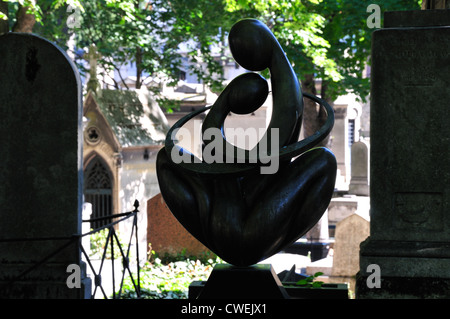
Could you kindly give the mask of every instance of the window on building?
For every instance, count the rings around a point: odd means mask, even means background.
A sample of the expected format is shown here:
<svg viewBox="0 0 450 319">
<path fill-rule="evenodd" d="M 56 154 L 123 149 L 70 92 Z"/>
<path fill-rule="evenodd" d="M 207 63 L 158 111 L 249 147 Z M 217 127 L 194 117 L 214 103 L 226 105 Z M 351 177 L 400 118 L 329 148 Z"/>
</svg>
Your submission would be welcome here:
<svg viewBox="0 0 450 319">
<path fill-rule="evenodd" d="M 179 76 L 179 80 L 185 81 L 186 79 L 186 73 L 185 71 L 181 71 L 180 69 Z"/>
<path fill-rule="evenodd" d="M 91 219 L 106 217 L 113 214 L 112 189 L 112 180 L 110 172 L 100 158 L 97 156 L 89 163 L 85 171 L 84 188 L 85 201 L 92 204 L 92 212 Z M 91 228 L 96 229 L 112 222 L 112 219 L 102 219 L 104 220 L 92 221 L 91 224 Z"/>
<path fill-rule="evenodd" d="M 348 119 L 348 145 L 351 149 L 352 144 L 355 142 L 355 121 L 354 119 L 350 119 L 349 121 Z"/>
</svg>

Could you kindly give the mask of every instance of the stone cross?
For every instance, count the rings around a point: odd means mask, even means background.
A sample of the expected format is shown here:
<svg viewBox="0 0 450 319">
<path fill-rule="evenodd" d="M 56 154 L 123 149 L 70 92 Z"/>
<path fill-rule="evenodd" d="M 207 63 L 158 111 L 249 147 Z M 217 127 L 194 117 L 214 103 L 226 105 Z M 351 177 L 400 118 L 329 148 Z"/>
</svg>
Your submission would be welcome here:
<svg viewBox="0 0 450 319">
<path fill-rule="evenodd" d="M 95 93 L 99 87 L 99 83 L 97 77 L 97 67 L 98 59 L 101 58 L 101 54 L 99 54 L 95 45 L 96 44 L 91 44 L 89 48 L 89 52 L 83 56 L 89 61 L 90 68 L 89 72 L 90 76 L 90 78 L 87 85 L 88 91 L 91 90 Z"/>
</svg>

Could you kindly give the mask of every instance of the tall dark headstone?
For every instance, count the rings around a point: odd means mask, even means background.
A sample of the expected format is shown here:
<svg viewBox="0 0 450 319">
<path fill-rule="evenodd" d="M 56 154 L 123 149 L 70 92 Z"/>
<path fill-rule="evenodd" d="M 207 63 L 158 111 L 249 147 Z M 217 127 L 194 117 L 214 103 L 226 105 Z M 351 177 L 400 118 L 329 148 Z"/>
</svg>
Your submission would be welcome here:
<svg viewBox="0 0 450 319">
<path fill-rule="evenodd" d="M 75 235 L 80 234 L 81 228 L 82 194 L 82 101 L 80 81 L 78 71 L 63 51 L 43 38 L 29 34 L 8 33 L 0 37 L 0 227 L 0 298 L 85 298 L 90 291 L 89 282 L 85 280 L 84 268 L 81 262 L 80 248 Z"/>
<path fill-rule="evenodd" d="M 357 281 L 356 298 L 450 298 L 450 129 L 449 120 L 450 82 L 450 10 L 417 11 L 389 12 L 385 13 L 385 28 L 374 32 L 372 48 L 371 129 L 371 153 L 370 157 L 371 177 L 370 189 L 371 201 L 371 227 L 369 239 L 361 244 L 360 255 L 360 270 Z M 375 284 L 378 276 L 381 280 L 379 289 Z"/>
</svg>

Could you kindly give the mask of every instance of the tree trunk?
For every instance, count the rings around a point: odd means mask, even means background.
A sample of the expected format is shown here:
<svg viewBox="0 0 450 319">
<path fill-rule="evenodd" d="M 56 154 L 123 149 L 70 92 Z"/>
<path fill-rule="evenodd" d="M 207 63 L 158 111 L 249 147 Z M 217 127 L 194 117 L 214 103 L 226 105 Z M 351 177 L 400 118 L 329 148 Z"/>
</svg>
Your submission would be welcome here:
<svg viewBox="0 0 450 319">
<path fill-rule="evenodd" d="M 327 81 L 322 80 L 321 89 L 321 98 L 327 102 L 331 107 L 333 110 L 334 108 L 334 99 L 333 99 L 327 94 L 328 90 L 328 81 Z M 327 115 L 326 111 L 322 108 L 320 108 L 319 113 L 319 120 L 322 124 L 320 125 L 322 125 L 326 122 L 327 116 Z M 321 145 L 328 147 L 329 147 L 329 141 L 330 135 L 329 135 L 322 141 Z"/>
<path fill-rule="evenodd" d="M 142 48 L 138 47 L 136 53 L 136 86 L 135 84 L 136 89 L 140 89 L 141 87 L 142 66 L 141 68 L 142 61 L 142 54 L 141 49 Z"/>
<path fill-rule="evenodd" d="M 445 9 L 450 9 L 450 0 L 423 0 L 422 3 L 422 10 Z"/>
<path fill-rule="evenodd" d="M 317 104 L 309 99 L 305 98 L 304 101 L 303 124 L 304 132 L 304 137 L 308 137 L 312 135 L 322 127 L 326 121 L 327 117 L 326 112 Z M 312 94 L 317 95 L 315 84 L 314 74 L 308 74 L 302 82 L 302 87 L 303 91 Z M 329 136 L 320 143 L 316 146 L 326 146 L 328 143 Z"/>
<path fill-rule="evenodd" d="M 32 33 L 34 25 L 35 25 L 36 21 L 35 16 L 32 14 L 28 14 L 27 12 L 29 8 L 29 7 L 20 6 L 18 11 L 17 14 L 17 21 L 13 29 L 14 32 L 19 32 Z"/>
<path fill-rule="evenodd" d="M 9 25 L 8 20 L 6 20 L 0 19 L 0 35 L 1 35 L 8 32 L 9 30 Z M 8 2 L 2 1 L 0 1 L 0 12 L 8 16 Z"/>
<path fill-rule="evenodd" d="M 136 50 L 136 56 L 135 54 L 136 60 L 136 80 L 135 87 L 136 89 L 140 89 L 141 87 L 142 65 L 142 52 L 140 47 L 137 47 Z M 139 11 L 139 1 L 135 1 L 134 6 L 136 11 Z"/>
</svg>

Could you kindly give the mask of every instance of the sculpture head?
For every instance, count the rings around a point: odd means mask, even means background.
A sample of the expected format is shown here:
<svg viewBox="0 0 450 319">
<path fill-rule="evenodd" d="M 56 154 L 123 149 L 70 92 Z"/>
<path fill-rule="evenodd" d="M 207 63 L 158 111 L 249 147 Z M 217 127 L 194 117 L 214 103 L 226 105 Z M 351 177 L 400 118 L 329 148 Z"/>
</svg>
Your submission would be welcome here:
<svg viewBox="0 0 450 319">
<path fill-rule="evenodd" d="M 237 22 L 231 29 L 229 35 L 229 43 L 231 52 L 237 63 L 247 70 L 256 71 L 261 71 L 269 67 L 273 52 L 273 49 L 277 42 L 270 30 L 260 21 L 253 19 L 247 19 Z"/>
</svg>

